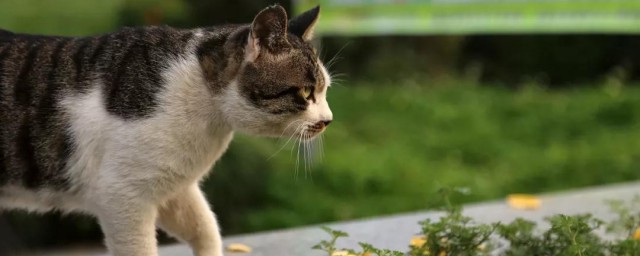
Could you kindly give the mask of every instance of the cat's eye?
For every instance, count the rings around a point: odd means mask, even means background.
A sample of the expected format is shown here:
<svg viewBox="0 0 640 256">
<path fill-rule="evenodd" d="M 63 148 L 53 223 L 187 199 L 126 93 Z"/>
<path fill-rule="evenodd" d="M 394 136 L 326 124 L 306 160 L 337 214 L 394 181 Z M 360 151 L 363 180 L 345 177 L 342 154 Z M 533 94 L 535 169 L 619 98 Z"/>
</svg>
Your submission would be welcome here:
<svg viewBox="0 0 640 256">
<path fill-rule="evenodd" d="M 301 96 L 302 96 L 306 99 L 311 99 L 312 93 L 313 95 L 314 87 L 304 87 L 300 89 Z"/>
</svg>

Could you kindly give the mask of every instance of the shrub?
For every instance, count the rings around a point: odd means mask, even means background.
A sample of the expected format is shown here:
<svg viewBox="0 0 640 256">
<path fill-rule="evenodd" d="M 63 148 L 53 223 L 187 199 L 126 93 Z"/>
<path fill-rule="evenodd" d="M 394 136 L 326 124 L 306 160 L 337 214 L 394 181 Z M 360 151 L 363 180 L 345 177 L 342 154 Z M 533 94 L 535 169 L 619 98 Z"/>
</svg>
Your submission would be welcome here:
<svg viewBox="0 0 640 256">
<path fill-rule="evenodd" d="M 640 217 L 640 196 L 634 199 L 631 206 L 625 205 L 620 201 L 614 201 L 610 203 L 613 211 L 617 213 L 618 218 L 607 223 L 589 214 L 585 214 L 569 216 L 560 214 L 549 217 L 545 220 L 550 223 L 550 228 L 538 233 L 537 223 L 520 218 L 506 224 L 502 223 L 480 224 L 474 222 L 472 218 L 463 215 L 461 206 L 449 204 L 450 193 L 456 190 L 443 189 L 441 193 L 446 204 L 442 209 L 447 213 L 437 221 L 427 220 L 420 223 L 422 227 L 421 234 L 415 238 L 418 242 L 412 241 L 407 254 L 402 252 L 376 248 L 372 244 L 360 243 L 361 249 L 357 251 L 350 249 L 338 250 L 335 246 L 336 241 L 341 237 L 347 237 L 347 233 L 322 227 L 330 235 L 332 239 L 322 241 L 312 248 L 326 251 L 331 256 L 339 255 L 358 256 L 372 255 L 385 256 L 407 255 L 414 256 L 433 255 L 480 256 L 489 255 L 512 256 L 546 255 L 555 256 L 635 256 L 640 255 L 640 232 L 638 228 Z M 619 239 L 607 240 L 602 238 L 596 234 L 596 230 L 606 226 L 608 232 L 616 232 L 623 235 Z"/>
</svg>

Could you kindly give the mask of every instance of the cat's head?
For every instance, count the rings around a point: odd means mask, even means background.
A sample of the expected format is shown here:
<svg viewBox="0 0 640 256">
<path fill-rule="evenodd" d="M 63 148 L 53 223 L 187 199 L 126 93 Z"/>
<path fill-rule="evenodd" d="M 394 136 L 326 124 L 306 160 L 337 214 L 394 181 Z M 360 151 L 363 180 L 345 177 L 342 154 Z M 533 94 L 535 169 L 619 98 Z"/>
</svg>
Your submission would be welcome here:
<svg viewBox="0 0 640 256">
<path fill-rule="evenodd" d="M 225 110 L 226 118 L 235 130 L 263 136 L 292 136 L 304 139 L 310 139 L 323 132 L 333 117 L 325 97 L 330 83 L 330 77 L 311 43 L 315 23 L 318 18 L 319 6 L 289 20 L 285 11 L 281 6 L 276 5 L 265 9 L 256 15 L 243 42 L 242 57 L 240 67 L 225 92 Z"/>
</svg>

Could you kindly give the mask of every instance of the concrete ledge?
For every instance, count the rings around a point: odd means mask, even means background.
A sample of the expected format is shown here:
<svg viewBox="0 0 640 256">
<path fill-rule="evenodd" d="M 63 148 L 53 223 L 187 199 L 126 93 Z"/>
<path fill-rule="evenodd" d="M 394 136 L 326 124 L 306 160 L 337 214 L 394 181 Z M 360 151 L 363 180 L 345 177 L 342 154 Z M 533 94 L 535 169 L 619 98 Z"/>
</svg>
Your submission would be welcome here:
<svg viewBox="0 0 640 256">
<path fill-rule="evenodd" d="M 542 207 L 534 211 L 526 211 L 513 209 L 507 206 L 504 200 L 466 205 L 464 213 L 481 223 L 498 222 L 509 222 L 518 217 L 522 217 L 533 221 L 542 222 L 545 217 L 558 213 L 569 214 L 591 213 L 595 216 L 604 220 L 610 220 L 615 217 L 606 205 L 605 200 L 613 199 L 622 200 L 630 200 L 636 195 L 640 194 L 640 182 L 636 182 L 582 189 L 541 195 Z M 418 233 L 420 229 L 418 222 L 427 219 L 437 219 L 442 213 L 427 211 L 345 222 L 323 224 L 331 228 L 341 230 L 349 233 L 350 237 L 341 239 L 337 247 L 358 248 L 358 242 L 372 243 L 375 247 L 406 251 L 411 237 Z M 291 255 L 317 256 L 326 255 L 322 251 L 312 250 L 311 247 L 320 241 L 329 237 L 317 225 L 290 229 L 226 237 L 223 243 L 243 243 L 253 248 L 253 253 L 226 253 L 227 256 L 258 256 Z M 175 245 L 163 246 L 160 250 L 160 256 L 175 256 L 192 255 L 190 249 L 185 245 Z M 72 251 L 62 254 L 46 254 L 49 255 L 74 255 Z M 85 251 L 82 255 L 106 255 L 103 253 L 87 254 Z"/>
<path fill-rule="evenodd" d="M 640 182 L 576 190 L 559 193 L 541 195 L 542 201 L 542 206 L 539 210 L 531 211 L 525 211 L 513 209 L 507 206 L 503 200 L 469 205 L 465 206 L 464 214 L 473 217 L 477 222 L 487 223 L 500 221 L 509 222 L 518 217 L 522 217 L 533 221 L 542 222 L 545 217 L 558 213 L 569 214 L 591 213 L 597 217 L 606 220 L 612 220 L 614 216 L 604 202 L 609 199 L 631 200 L 633 196 L 640 193 Z M 338 247 L 359 248 L 357 242 L 368 242 L 378 247 L 403 251 L 407 250 L 410 239 L 421 230 L 417 222 L 427 219 L 434 219 L 440 217 L 442 213 L 432 212 L 419 212 L 347 222 L 326 224 L 331 228 L 341 230 L 349 233 L 351 237 L 340 239 Z M 260 256 L 275 255 L 324 255 L 322 251 L 310 250 L 311 246 L 328 237 L 318 226 L 300 228 L 225 238 L 225 243 L 238 242 L 243 243 L 254 248 L 254 253 L 244 255 Z M 180 251 L 180 246 L 166 248 L 163 255 L 184 255 L 185 251 Z"/>
</svg>

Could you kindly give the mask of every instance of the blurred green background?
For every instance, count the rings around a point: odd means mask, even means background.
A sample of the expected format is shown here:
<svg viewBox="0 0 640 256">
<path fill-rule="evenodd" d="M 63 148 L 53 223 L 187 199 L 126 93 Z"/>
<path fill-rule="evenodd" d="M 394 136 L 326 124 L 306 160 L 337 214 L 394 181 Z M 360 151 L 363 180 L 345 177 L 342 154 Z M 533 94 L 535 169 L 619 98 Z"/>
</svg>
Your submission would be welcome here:
<svg viewBox="0 0 640 256">
<path fill-rule="evenodd" d="M 319 40 L 324 61 L 334 60 L 331 69 L 337 80 L 328 95 L 335 119 L 324 137 L 324 159 L 307 171 L 301 163 L 296 171 L 296 153 L 289 144 L 281 151 L 286 140 L 275 140 L 239 135 L 203 185 L 226 235 L 427 209 L 436 201 L 434 191 L 443 186 L 469 187 L 472 192 L 467 201 L 497 199 L 514 192 L 534 193 L 634 180 L 640 178 L 640 37 L 632 33 L 526 33 L 504 34 L 470 33 L 431 33 L 427 35 L 327 36 Z M 108 32 L 123 26 L 165 24 L 181 27 L 193 27 L 225 23 L 250 22 L 257 11 L 274 2 L 261 0 L 149 0 L 137 1 L 115 0 L 0 0 L 0 27 L 20 32 L 69 35 L 89 35 Z M 94 219 L 85 216 L 52 214 L 31 215 L 20 212 L 4 212 L 0 223 L 5 229 L 0 246 L 22 249 L 37 249 L 99 244 L 102 236 Z M 280 1 L 289 10 L 293 9 L 291 1 Z"/>
</svg>

